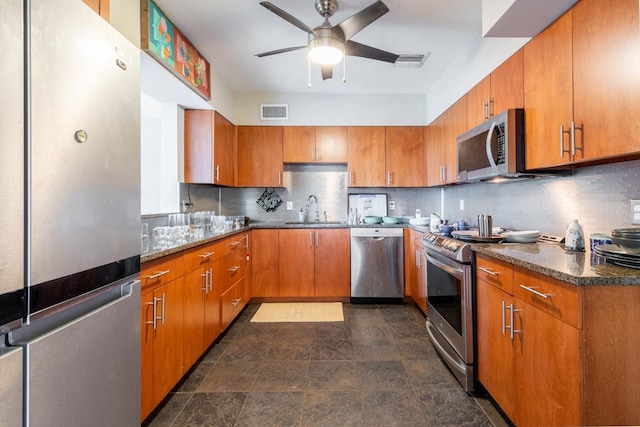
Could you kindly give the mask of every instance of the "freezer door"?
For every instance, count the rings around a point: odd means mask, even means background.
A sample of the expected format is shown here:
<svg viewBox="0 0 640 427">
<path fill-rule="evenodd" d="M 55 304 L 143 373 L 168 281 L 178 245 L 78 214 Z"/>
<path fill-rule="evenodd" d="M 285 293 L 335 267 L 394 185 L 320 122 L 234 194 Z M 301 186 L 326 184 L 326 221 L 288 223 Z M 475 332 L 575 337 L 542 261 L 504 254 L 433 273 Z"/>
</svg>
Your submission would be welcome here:
<svg viewBox="0 0 640 427">
<path fill-rule="evenodd" d="M 23 95 L 22 0 L 3 0 L 0 16 L 0 39 L 3 45 L 0 66 L 0 204 L 0 234 L 2 241 L 0 245 L 0 335 L 8 328 L 20 323 L 23 313 L 22 300 L 24 292 L 23 234 L 24 216 L 24 185 L 23 174 L 24 170 Z"/>
<path fill-rule="evenodd" d="M 24 345 L 28 361 L 27 411 L 30 427 L 64 426 L 69 427 L 107 427 L 140 425 L 140 285 L 138 280 L 121 286 L 113 286 L 101 291 L 100 296 L 46 318 L 40 323 L 36 322 L 11 332 L 9 338 L 10 343 Z M 66 316 L 72 319 L 65 322 Z M 54 325 L 62 320 L 61 325 Z"/>
<path fill-rule="evenodd" d="M 23 352 L 22 348 L 9 349 L 3 348 L 0 343 L 0 378 L 3 378 L 0 382 L 0 403 L 1 425 L 8 427 L 20 427 L 24 424 L 22 423 L 23 393 Z M 4 337 L 0 337 L 4 342 Z"/>
<path fill-rule="evenodd" d="M 82 2 L 77 0 L 39 1 L 31 1 L 31 103 L 30 139 L 31 151 L 30 199 L 31 247 L 30 286 L 132 257 L 140 254 L 140 91 L 139 50 Z"/>
</svg>

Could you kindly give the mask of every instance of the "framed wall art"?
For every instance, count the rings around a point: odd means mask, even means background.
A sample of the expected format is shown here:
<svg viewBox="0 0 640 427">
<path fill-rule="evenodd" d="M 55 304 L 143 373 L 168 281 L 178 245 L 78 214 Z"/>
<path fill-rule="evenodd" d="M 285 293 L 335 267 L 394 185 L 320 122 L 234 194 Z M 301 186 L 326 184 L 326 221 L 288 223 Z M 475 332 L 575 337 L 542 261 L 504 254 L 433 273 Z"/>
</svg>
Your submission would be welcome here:
<svg viewBox="0 0 640 427">
<path fill-rule="evenodd" d="M 141 48 L 173 73 L 206 100 L 211 100 L 210 75 L 210 65 L 204 57 L 179 30 L 152 0 L 141 0 Z"/>
</svg>

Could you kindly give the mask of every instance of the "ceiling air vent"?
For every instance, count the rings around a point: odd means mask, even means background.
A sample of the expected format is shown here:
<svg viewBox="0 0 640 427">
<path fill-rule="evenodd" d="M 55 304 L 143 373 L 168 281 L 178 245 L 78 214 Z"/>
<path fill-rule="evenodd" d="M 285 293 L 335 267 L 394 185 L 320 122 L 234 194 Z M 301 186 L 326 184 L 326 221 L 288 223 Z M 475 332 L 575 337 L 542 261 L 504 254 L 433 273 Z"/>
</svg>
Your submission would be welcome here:
<svg viewBox="0 0 640 427">
<path fill-rule="evenodd" d="M 394 63 L 394 66 L 398 67 L 409 68 L 421 68 L 427 58 L 430 54 L 430 51 L 426 54 L 400 54 Z"/>
<path fill-rule="evenodd" d="M 260 104 L 260 120 L 288 120 L 288 104 Z"/>
</svg>

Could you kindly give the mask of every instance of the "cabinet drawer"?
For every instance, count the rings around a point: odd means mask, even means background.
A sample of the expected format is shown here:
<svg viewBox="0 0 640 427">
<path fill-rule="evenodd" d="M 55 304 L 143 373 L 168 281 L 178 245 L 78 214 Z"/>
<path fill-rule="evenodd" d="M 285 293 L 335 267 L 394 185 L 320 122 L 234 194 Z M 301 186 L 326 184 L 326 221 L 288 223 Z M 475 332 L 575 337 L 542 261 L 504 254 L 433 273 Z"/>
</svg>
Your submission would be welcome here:
<svg viewBox="0 0 640 427">
<path fill-rule="evenodd" d="M 237 250 L 225 256 L 221 261 L 222 269 L 223 291 L 237 282 L 241 278 L 245 276 L 246 264 L 246 254 L 244 250 L 240 251 Z"/>
<path fill-rule="evenodd" d="M 168 283 L 184 274 L 184 258 L 182 253 L 173 255 L 146 262 L 141 265 L 141 287 L 152 286 L 159 286 Z"/>
<path fill-rule="evenodd" d="M 247 233 L 240 233 L 223 240 L 219 243 L 220 245 L 221 255 L 226 255 L 233 252 L 246 252 L 247 240 Z"/>
<path fill-rule="evenodd" d="M 244 288 L 245 286 L 245 280 L 241 279 L 221 295 L 221 321 L 223 331 L 231 323 L 244 307 L 246 305 Z"/>
<path fill-rule="evenodd" d="M 222 256 L 222 248 L 220 242 L 199 246 L 184 253 L 184 267 L 186 272 L 189 272 L 199 268 L 204 264 L 216 260 Z"/>
<path fill-rule="evenodd" d="M 518 267 L 514 267 L 514 284 L 515 298 L 537 308 L 546 313 L 578 329 L 582 329 L 582 287 L 574 286 L 552 278 Z"/>
<path fill-rule="evenodd" d="M 514 291 L 513 268 L 512 264 L 490 257 L 477 254 L 476 259 L 476 278 L 492 285 L 512 295 Z"/>
</svg>

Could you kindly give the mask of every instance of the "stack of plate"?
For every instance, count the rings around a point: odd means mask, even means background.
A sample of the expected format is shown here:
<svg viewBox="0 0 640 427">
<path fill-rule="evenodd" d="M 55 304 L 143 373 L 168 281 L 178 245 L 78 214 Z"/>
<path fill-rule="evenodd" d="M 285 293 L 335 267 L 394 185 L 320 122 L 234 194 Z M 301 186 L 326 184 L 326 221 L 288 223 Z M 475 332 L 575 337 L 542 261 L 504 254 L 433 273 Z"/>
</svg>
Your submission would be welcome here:
<svg viewBox="0 0 640 427">
<path fill-rule="evenodd" d="M 415 218 L 411 217 L 408 222 L 412 225 L 420 226 L 424 226 L 429 225 L 430 219 L 431 218 L 425 217 Z"/>
<path fill-rule="evenodd" d="M 623 229 L 618 229 L 612 230 L 611 234 L 611 238 L 613 242 L 621 248 L 628 254 L 632 255 L 636 255 L 640 254 L 640 228 L 627 228 Z"/>
<path fill-rule="evenodd" d="M 633 268 L 640 269 L 640 255 L 630 254 L 623 249 L 616 245 L 603 244 L 605 245 L 598 245 L 594 247 L 594 253 L 607 259 L 618 265 Z"/>
<path fill-rule="evenodd" d="M 525 230 L 523 231 L 513 231 L 505 232 L 501 234 L 505 239 L 506 242 L 521 243 L 533 243 L 537 242 L 540 232 L 536 230 L 537 231 L 529 231 Z"/>
<path fill-rule="evenodd" d="M 382 222 L 385 224 L 398 224 L 401 222 L 400 218 L 396 217 L 389 216 L 385 216 L 383 217 L 382 218 Z"/>
</svg>

